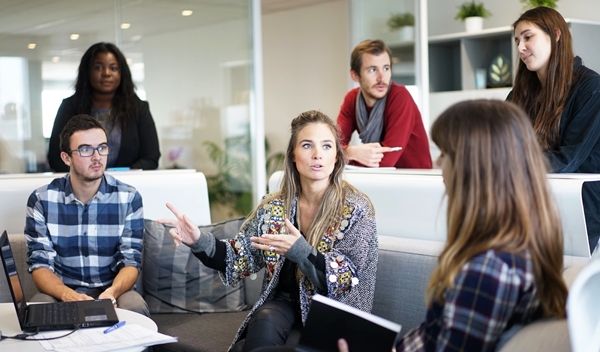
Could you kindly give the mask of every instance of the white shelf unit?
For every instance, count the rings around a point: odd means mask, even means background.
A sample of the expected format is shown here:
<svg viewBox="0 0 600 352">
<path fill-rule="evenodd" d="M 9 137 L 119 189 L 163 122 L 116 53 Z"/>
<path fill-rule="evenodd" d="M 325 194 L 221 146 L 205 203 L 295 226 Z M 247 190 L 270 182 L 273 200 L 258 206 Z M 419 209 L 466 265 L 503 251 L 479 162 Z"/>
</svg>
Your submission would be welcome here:
<svg viewBox="0 0 600 352">
<path fill-rule="evenodd" d="M 414 41 L 405 41 L 399 42 L 386 43 L 392 52 L 392 79 L 395 83 L 403 85 L 416 85 L 415 49 Z"/>
<path fill-rule="evenodd" d="M 488 69 L 491 62 L 497 55 L 501 54 L 510 60 L 510 66 L 513 81 L 516 74 L 516 68 L 519 59 L 513 31 L 510 26 L 486 29 L 476 33 L 463 32 L 429 37 L 430 113 L 430 124 L 434 121 L 441 112 L 451 105 L 459 101 L 470 99 L 505 99 L 512 87 L 475 89 L 475 69 L 480 68 Z M 600 34 L 600 23 L 580 20 L 566 19 L 573 37 L 573 47 L 575 55 L 581 56 L 585 65 L 600 73 L 600 48 L 596 44 Z"/>
<path fill-rule="evenodd" d="M 488 69 L 491 62 L 497 55 L 501 55 L 510 61 L 510 66 L 514 77 L 515 70 L 514 65 L 517 58 L 517 52 L 511 28 L 506 27 L 488 29 L 475 33 L 468 33 L 464 32 L 431 37 L 429 39 L 429 58 L 430 92 L 436 92 L 470 90 L 475 88 L 475 70 L 479 68 Z"/>
</svg>

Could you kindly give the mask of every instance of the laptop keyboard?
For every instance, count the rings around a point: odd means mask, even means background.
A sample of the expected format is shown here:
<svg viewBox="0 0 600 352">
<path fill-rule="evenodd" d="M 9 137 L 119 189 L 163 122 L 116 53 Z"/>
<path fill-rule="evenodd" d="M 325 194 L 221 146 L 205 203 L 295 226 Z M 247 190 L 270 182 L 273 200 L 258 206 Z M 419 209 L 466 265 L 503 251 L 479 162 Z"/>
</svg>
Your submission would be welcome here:
<svg viewBox="0 0 600 352">
<path fill-rule="evenodd" d="M 78 316 L 77 311 L 77 307 L 76 303 L 70 302 L 58 304 L 50 304 L 44 305 L 43 314 L 43 324 L 74 324 L 76 321 Z"/>
</svg>

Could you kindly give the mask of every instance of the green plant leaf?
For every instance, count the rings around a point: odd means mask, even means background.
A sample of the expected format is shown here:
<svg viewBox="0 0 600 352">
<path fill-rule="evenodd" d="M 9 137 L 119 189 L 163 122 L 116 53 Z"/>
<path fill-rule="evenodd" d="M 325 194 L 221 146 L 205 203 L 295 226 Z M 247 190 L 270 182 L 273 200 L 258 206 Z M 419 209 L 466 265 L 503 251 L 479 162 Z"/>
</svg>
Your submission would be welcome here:
<svg viewBox="0 0 600 352">
<path fill-rule="evenodd" d="M 455 17 L 455 19 L 463 21 L 468 17 L 479 17 L 486 18 L 492 15 L 489 11 L 485 8 L 483 3 L 477 3 L 473 0 L 474 1 L 462 3 L 459 7 L 459 11 Z"/>
<path fill-rule="evenodd" d="M 406 12 L 408 13 L 392 13 L 389 18 L 387 22 L 388 27 L 392 30 L 397 30 L 403 27 L 408 26 L 414 26 L 415 22 L 414 14 Z"/>
</svg>

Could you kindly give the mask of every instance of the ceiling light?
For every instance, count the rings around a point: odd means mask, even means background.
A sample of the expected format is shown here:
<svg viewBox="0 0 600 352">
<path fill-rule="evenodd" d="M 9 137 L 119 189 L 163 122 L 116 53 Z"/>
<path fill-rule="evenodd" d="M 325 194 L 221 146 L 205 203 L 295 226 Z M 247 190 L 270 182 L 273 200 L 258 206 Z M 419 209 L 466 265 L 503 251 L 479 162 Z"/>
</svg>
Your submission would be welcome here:
<svg viewBox="0 0 600 352">
<path fill-rule="evenodd" d="M 73 33 L 75 34 L 71 34 L 70 37 L 71 40 L 78 40 L 79 38 L 79 34 Z"/>
<path fill-rule="evenodd" d="M 128 65 L 131 65 L 133 61 L 131 58 L 127 58 L 126 61 Z"/>
<path fill-rule="evenodd" d="M 58 62 L 60 59 L 60 57 L 56 56 L 55 56 L 51 58 L 52 62 Z"/>
<path fill-rule="evenodd" d="M 122 23 L 120 26 L 121 29 L 129 29 L 131 26 L 131 24 L 129 23 Z"/>
<path fill-rule="evenodd" d="M 192 10 L 185 10 L 183 11 L 182 12 L 182 16 L 190 16 L 194 13 L 193 12 Z"/>
<path fill-rule="evenodd" d="M 29 43 L 27 47 L 32 50 L 36 48 L 36 44 L 34 43 Z"/>
</svg>

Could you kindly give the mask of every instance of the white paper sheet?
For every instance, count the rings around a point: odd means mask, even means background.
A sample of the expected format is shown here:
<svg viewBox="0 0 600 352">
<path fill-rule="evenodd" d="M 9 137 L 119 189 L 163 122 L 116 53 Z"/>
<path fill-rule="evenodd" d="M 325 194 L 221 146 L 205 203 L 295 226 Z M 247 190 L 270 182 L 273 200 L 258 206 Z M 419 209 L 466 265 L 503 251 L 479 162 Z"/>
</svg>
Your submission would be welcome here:
<svg viewBox="0 0 600 352">
<path fill-rule="evenodd" d="M 173 342 L 177 342 L 177 338 L 166 335 L 144 328 L 137 324 L 128 324 L 107 334 L 104 334 L 104 328 L 81 329 L 70 335 L 60 339 L 45 341 L 39 341 L 46 350 L 51 351 L 55 351 L 74 352 L 78 351 L 85 352 L 94 352 L 111 351 L 133 347 L 141 347 Z M 36 335 L 36 339 L 53 337 L 65 334 L 65 331 L 57 331 L 55 332 L 46 332 Z"/>
</svg>

